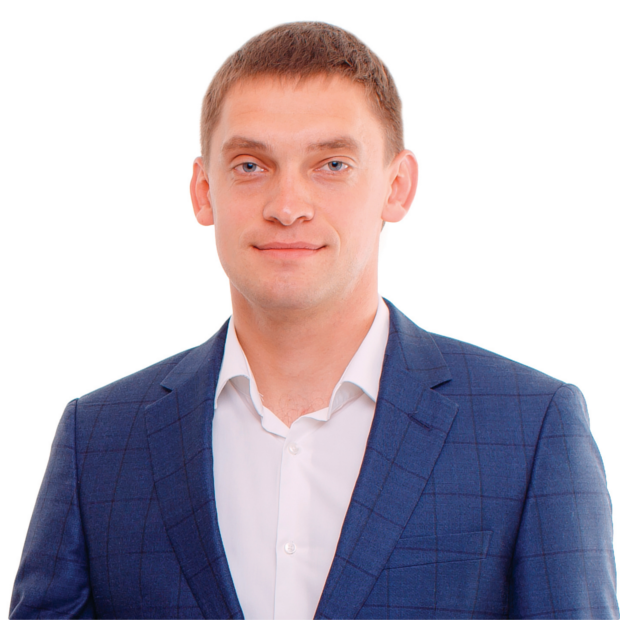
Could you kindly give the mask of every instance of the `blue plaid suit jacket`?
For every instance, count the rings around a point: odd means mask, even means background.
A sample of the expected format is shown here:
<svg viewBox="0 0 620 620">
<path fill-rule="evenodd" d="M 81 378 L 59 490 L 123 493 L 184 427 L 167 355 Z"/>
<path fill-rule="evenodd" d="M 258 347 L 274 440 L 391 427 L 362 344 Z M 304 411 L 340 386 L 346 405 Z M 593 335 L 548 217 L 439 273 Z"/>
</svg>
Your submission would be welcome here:
<svg viewBox="0 0 620 620">
<path fill-rule="evenodd" d="M 316 615 L 320 618 L 618 618 L 610 500 L 601 459 L 590 432 L 585 404 L 578 389 L 474 346 L 422 331 L 388 302 L 391 322 L 377 405 L 364 459 Z M 243 618 L 218 530 L 210 439 L 214 396 L 225 340 L 226 324 L 210 341 L 69 403 L 61 420 L 25 544 L 11 603 L 11 618 Z"/>
</svg>

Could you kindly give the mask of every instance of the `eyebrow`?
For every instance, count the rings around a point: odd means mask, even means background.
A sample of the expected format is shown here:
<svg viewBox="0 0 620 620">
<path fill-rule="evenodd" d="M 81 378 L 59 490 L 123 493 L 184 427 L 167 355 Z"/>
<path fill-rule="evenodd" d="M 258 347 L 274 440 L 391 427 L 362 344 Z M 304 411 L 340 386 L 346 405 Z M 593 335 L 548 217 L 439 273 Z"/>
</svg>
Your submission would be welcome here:
<svg viewBox="0 0 620 620">
<path fill-rule="evenodd" d="M 346 149 L 357 152 L 361 151 L 361 147 L 360 143 L 352 138 L 345 136 L 339 137 L 330 140 L 312 143 L 307 147 L 307 151 L 318 151 L 329 150 Z"/>
<path fill-rule="evenodd" d="M 328 140 L 311 143 L 306 148 L 307 152 L 343 149 L 347 149 L 356 152 L 361 152 L 361 146 L 359 142 L 347 136 L 343 136 Z M 270 145 L 263 142 L 241 136 L 234 136 L 224 143 L 221 150 L 224 153 L 241 149 L 248 149 L 271 153 L 274 149 Z"/>
<path fill-rule="evenodd" d="M 271 146 L 259 141 L 239 136 L 235 136 L 224 143 L 221 150 L 224 153 L 235 150 L 242 149 L 251 149 L 265 152 L 269 152 L 272 150 Z"/>
</svg>

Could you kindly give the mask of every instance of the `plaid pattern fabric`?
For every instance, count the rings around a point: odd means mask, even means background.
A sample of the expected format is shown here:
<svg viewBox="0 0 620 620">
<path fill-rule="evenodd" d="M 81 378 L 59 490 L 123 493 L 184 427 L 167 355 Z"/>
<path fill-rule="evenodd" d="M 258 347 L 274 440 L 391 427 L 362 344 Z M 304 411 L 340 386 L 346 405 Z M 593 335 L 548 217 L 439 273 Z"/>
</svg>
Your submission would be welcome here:
<svg viewBox="0 0 620 620">
<path fill-rule="evenodd" d="M 612 542 L 611 506 L 600 456 L 590 433 L 586 407 L 578 389 L 474 346 L 423 332 L 388 302 L 391 324 L 377 406 L 364 460 L 316 616 L 320 618 L 617 618 L 616 579 Z M 224 347 L 226 324 L 213 338 L 200 347 L 178 355 L 70 403 L 61 420 L 25 544 L 11 603 L 11 617 L 192 618 L 243 618 L 224 553 L 215 511 L 211 445 L 213 399 Z"/>
</svg>

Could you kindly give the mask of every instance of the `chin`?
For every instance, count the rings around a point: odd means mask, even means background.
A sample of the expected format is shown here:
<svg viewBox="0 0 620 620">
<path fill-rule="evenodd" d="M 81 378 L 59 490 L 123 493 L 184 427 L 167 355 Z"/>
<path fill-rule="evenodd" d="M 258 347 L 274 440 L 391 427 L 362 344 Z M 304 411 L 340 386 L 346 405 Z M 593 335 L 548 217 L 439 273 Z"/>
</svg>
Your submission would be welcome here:
<svg viewBox="0 0 620 620">
<path fill-rule="evenodd" d="M 296 283 L 271 283 L 256 286 L 256 281 L 249 286 L 236 286 L 237 290 L 252 304 L 265 309 L 287 311 L 307 311 L 329 301 L 333 295 L 332 287 L 328 286 L 324 283 L 320 286 L 313 286 L 307 281 Z"/>
<path fill-rule="evenodd" d="M 265 309 L 288 311 L 299 311 L 308 310 L 320 304 L 322 300 L 320 295 L 315 292 L 307 290 L 297 291 L 281 291 L 275 292 L 259 291 L 254 297 L 254 302 L 261 307 Z"/>
</svg>

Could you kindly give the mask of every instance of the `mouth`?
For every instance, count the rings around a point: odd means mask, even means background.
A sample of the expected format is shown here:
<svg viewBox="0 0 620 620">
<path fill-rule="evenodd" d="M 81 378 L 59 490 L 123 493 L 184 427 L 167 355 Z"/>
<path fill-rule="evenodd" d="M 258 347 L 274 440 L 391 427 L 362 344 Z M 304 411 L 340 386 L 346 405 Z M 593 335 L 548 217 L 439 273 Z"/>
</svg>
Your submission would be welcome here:
<svg viewBox="0 0 620 620">
<path fill-rule="evenodd" d="M 256 249 L 263 250 L 317 250 L 324 246 L 313 244 L 306 242 L 297 242 L 291 243 L 277 242 L 268 243 L 259 245 L 255 245 Z"/>
<path fill-rule="evenodd" d="M 280 242 L 273 242 L 253 246 L 253 248 L 266 255 L 283 258 L 299 258 L 314 255 L 326 246 L 303 242 L 286 243 Z"/>
</svg>

